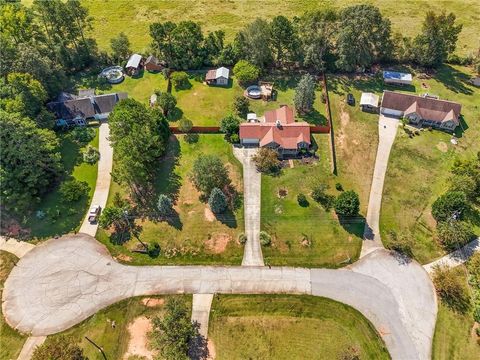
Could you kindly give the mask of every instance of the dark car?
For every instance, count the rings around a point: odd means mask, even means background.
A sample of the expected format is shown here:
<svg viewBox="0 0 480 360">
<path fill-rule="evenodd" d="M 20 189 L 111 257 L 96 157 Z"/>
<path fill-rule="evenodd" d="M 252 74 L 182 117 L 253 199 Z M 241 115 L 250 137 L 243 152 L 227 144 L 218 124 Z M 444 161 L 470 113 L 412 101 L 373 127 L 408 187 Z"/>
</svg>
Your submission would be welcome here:
<svg viewBox="0 0 480 360">
<path fill-rule="evenodd" d="M 353 106 L 355 105 L 355 99 L 353 95 L 354 94 L 349 93 L 347 96 L 347 104 Z"/>
</svg>

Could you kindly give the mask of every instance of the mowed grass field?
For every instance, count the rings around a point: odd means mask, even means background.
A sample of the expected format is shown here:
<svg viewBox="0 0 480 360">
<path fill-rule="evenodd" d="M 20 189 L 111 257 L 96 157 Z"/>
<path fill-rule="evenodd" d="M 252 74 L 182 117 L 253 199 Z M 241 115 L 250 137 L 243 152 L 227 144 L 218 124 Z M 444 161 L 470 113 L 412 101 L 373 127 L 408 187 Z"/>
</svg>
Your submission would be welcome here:
<svg viewBox="0 0 480 360">
<path fill-rule="evenodd" d="M 138 238 L 146 243 L 159 242 L 161 249 L 159 258 L 151 258 L 144 254 L 132 253 L 139 243 L 134 237 L 125 243 L 121 244 L 111 240 L 108 233 L 102 230 L 98 231 L 97 238 L 108 247 L 113 256 L 117 256 L 120 260 L 140 265 L 167 264 L 211 263 L 226 264 L 240 264 L 243 254 L 243 247 L 237 241 L 238 235 L 244 231 L 243 207 L 241 206 L 232 212 L 228 212 L 216 218 L 209 210 L 208 204 L 200 200 L 200 195 L 189 178 L 195 159 L 201 154 L 218 156 L 223 162 L 229 171 L 229 176 L 237 191 L 241 194 L 243 189 L 242 166 L 233 155 L 232 147 L 223 139 L 223 135 L 209 134 L 200 134 L 194 143 L 188 143 L 183 135 L 171 136 L 166 156 L 159 161 L 158 168 L 158 173 L 155 184 L 157 194 L 163 193 L 174 199 L 176 215 L 168 221 L 156 221 L 152 219 L 137 220 L 137 224 L 142 228 Z M 109 204 L 113 201 L 113 197 L 116 192 L 125 195 L 127 191 L 113 181 L 110 189 Z"/>
<path fill-rule="evenodd" d="M 364 3 L 371 3 L 379 7 L 383 14 L 391 19 L 393 31 L 399 32 L 404 35 L 413 36 L 419 32 L 426 12 L 430 10 L 440 12 L 444 10 L 454 12 L 464 28 L 460 35 L 457 50 L 459 54 L 465 55 L 478 48 L 478 23 L 480 19 L 480 7 L 477 0 L 441 0 L 437 1 L 423 0 L 407 0 L 403 1 L 389 0 L 364 0 L 342 0 L 338 1 L 328 0 L 320 2 L 316 0 L 264 0 L 260 2 L 255 0 L 204 0 L 150 1 L 133 2 L 125 0 L 83 0 L 82 2 L 93 18 L 93 26 L 92 33 L 101 49 L 109 49 L 110 39 L 118 35 L 122 31 L 126 33 L 132 45 L 132 50 L 147 53 L 151 40 L 149 34 L 149 25 L 154 22 L 191 20 L 199 22 L 205 32 L 219 30 L 224 30 L 228 41 L 232 40 L 237 31 L 257 17 L 268 19 L 281 14 L 289 17 L 298 16 L 307 11 L 318 9 L 323 10 L 329 7 L 336 9 L 355 4 Z M 26 5 L 31 4 L 33 0 L 22 0 Z"/>
<path fill-rule="evenodd" d="M 359 312 L 350 307 L 332 300 L 310 296 L 264 295 L 219 295 L 214 298 L 209 325 L 209 338 L 213 343 L 217 359 L 341 359 L 344 351 L 351 347 L 357 348 L 360 359 L 390 359 L 383 342 L 374 328 Z"/>
</svg>

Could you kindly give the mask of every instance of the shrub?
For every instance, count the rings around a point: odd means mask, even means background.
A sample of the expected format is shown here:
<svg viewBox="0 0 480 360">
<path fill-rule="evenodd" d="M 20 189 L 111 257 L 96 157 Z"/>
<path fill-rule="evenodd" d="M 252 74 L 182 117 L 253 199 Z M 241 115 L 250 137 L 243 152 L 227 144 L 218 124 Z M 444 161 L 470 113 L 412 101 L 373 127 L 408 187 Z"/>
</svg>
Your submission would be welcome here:
<svg viewBox="0 0 480 360">
<path fill-rule="evenodd" d="M 390 240 L 387 246 L 387 248 L 398 252 L 404 255 L 409 257 L 413 257 L 413 246 L 414 244 L 412 235 L 408 231 L 407 233 L 403 232 L 399 236 L 394 230 L 390 230 L 388 235 L 389 235 Z"/>
<path fill-rule="evenodd" d="M 209 206 L 213 213 L 218 214 L 225 212 L 228 206 L 227 199 L 224 193 L 218 188 L 213 188 L 209 197 L 208 202 Z"/>
<path fill-rule="evenodd" d="M 450 220 L 453 219 L 458 219 L 462 218 L 464 212 L 468 207 L 467 199 L 465 193 L 457 191 L 449 191 L 442 195 L 433 203 L 432 208 L 432 215 L 437 222 Z"/>
<path fill-rule="evenodd" d="M 327 194 L 326 191 L 328 189 L 328 185 L 324 184 L 319 184 L 315 186 L 314 185 L 311 196 L 317 202 L 322 205 L 323 208 L 327 211 L 328 211 L 334 206 L 335 200 L 335 196 Z"/>
<path fill-rule="evenodd" d="M 438 240 L 442 246 L 449 250 L 453 250 L 464 245 L 468 242 L 474 237 L 474 233 L 471 224 L 463 221 L 449 220 L 451 221 L 443 221 L 438 223 L 436 228 L 437 236 Z"/>
<path fill-rule="evenodd" d="M 230 141 L 232 144 L 236 144 L 240 142 L 240 139 L 238 134 L 234 134 L 230 137 Z"/>
<path fill-rule="evenodd" d="M 69 359 L 67 360 L 84 360 L 89 359 L 83 355 L 83 351 L 77 344 L 73 337 L 61 335 L 57 337 L 48 337 L 45 342 L 41 345 L 35 348 L 31 360 Z"/>
<path fill-rule="evenodd" d="M 84 149 L 83 156 L 83 161 L 87 163 L 92 165 L 96 163 L 99 159 L 100 158 L 100 154 L 98 150 L 94 147 L 90 145 L 89 144 L 85 150 Z"/>
<path fill-rule="evenodd" d="M 162 217 L 166 217 L 172 214 L 173 210 L 173 204 L 171 199 L 167 196 L 163 194 L 160 194 L 157 202 L 157 206 L 158 214 Z"/>
<path fill-rule="evenodd" d="M 189 78 L 187 73 L 182 71 L 183 72 L 174 72 L 171 76 L 170 78 L 174 86 L 175 90 L 177 90 L 188 89 L 191 85 L 189 81 Z"/>
<path fill-rule="evenodd" d="M 439 296 L 444 303 L 452 309 L 461 313 L 465 313 L 469 310 L 471 303 L 471 297 L 466 280 L 463 276 L 463 270 L 460 268 L 451 268 L 439 266 L 435 268 L 433 275 L 433 282 Z"/>
<path fill-rule="evenodd" d="M 336 182 L 335 187 L 337 191 L 342 191 L 344 190 L 342 185 L 341 183 L 337 183 Z"/>
<path fill-rule="evenodd" d="M 148 255 L 152 258 L 155 258 L 159 256 L 161 250 L 160 246 L 157 242 L 153 242 L 148 245 L 148 249 L 147 251 Z"/>
<path fill-rule="evenodd" d="M 76 127 L 71 130 L 69 135 L 72 140 L 76 143 L 80 145 L 84 145 L 88 143 L 93 140 L 95 136 L 95 132 L 92 128 L 84 126 L 80 126 Z"/>
<path fill-rule="evenodd" d="M 225 139 L 230 142 L 232 142 L 231 137 L 236 134 L 238 138 L 238 136 L 239 131 L 240 121 L 235 115 L 230 114 L 221 120 L 220 127 L 220 131 L 225 134 Z"/>
<path fill-rule="evenodd" d="M 245 60 L 239 60 L 235 65 L 233 69 L 235 76 L 239 82 L 239 83 L 244 85 L 253 82 L 258 79 L 260 72 L 259 68 L 249 62 Z"/>
<path fill-rule="evenodd" d="M 192 121 L 186 118 L 182 118 L 179 122 L 179 124 L 178 128 L 181 132 L 186 133 L 190 132 L 193 126 L 193 125 Z"/>
<path fill-rule="evenodd" d="M 240 243 L 241 244 L 245 244 L 247 242 L 247 238 L 245 234 L 243 233 L 241 233 L 240 235 L 239 233 L 238 240 Z"/>
<path fill-rule="evenodd" d="M 260 242 L 262 246 L 269 246 L 271 243 L 271 236 L 267 233 L 265 231 L 261 231 L 260 234 Z"/>
<path fill-rule="evenodd" d="M 249 101 L 246 97 L 239 95 L 241 96 L 236 96 L 234 100 L 233 111 L 234 109 L 235 114 L 243 119 L 245 119 L 249 110 Z"/>
<path fill-rule="evenodd" d="M 71 202 L 79 200 L 83 196 L 87 195 L 90 188 L 86 182 L 75 180 L 77 179 L 73 179 L 63 182 L 60 186 L 59 192 L 62 196 L 64 201 Z"/>
<path fill-rule="evenodd" d="M 173 95 L 167 92 L 162 92 L 157 95 L 157 100 L 156 104 L 162 109 L 162 113 L 166 118 L 172 110 L 174 110 L 177 104 L 177 101 Z"/>
<path fill-rule="evenodd" d="M 303 207 L 307 207 L 309 204 L 309 203 L 306 197 L 303 193 L 301 193 L 297 195 L 297 201 L 299 205 Z"/>
<path fill-rule="evenodd" d="M 480 252 L 475 252 L 470 258 L 467 263 L 467 267 L 475 286 L 479 288 L 480 290 Z"/>
<path fill-rule="evenodd" d="M 335 207 L 335 211 L 338 215 L 348 217 L 354 216 L 358 215 L 360 204 L 359 198 L 358 194 L 351 190 L 349 191 L 343 192 L 336 198 L 334 206 Z"/>
<path fill-rule="evenodd" d="M 260 148 L 257 153 L 253 157 L 253 161 L 255 162 L 257 169 L 261 172 L 269 174 L 275 174 L 279 172 L 280 168 L 280 161 L 278 160 L 278 156 L 276 151 L 268 148 Z"/>
<path fill-rule="evenodd" d="M 202 192 L 205 197 L 208 197 L 214 188 L 224 189 L 230 182 L 227 169 L 219 158 L 213 155 L 206 155 L 200 154 L 197 158 L 194 163 L 191 175 L 191 180 L 199 191 Z"/>
</svg>

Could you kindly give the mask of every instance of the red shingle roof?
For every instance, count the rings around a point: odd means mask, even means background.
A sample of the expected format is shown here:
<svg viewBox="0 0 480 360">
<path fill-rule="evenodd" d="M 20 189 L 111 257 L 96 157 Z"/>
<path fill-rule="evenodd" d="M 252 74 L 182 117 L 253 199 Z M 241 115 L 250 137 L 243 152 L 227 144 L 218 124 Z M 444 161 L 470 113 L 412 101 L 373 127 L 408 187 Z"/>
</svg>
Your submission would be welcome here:
<svg viewBox="0 0 480 360">
<path fill-rule="evenodd" d="M 283 124 L 287 124 L 295 122 L 293 109 L 287 106 L 288 105 L 283 105 L 278 109 L 267 111 L 266 111 L 264 115 L 265 119 L 265 122 L 270 123 L 274 123 L 278 120 Z"/>
</svg>

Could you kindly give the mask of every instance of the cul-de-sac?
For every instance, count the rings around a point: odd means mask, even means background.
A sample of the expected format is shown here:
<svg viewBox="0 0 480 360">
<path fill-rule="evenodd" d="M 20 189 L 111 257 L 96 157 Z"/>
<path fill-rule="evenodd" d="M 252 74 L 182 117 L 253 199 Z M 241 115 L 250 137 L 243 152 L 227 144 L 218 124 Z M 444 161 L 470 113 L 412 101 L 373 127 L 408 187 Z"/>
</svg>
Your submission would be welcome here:
<svg viewBox="0 0 480 360">
<path fill-rule="evenodd" d="M 478 0 L 429 1 L 273 0 L 0 0 L 0 360 L 211 360 L 215 359 L 302 360 L 476 360 L 480 359 L 480 7 Z"/>
</svg>

